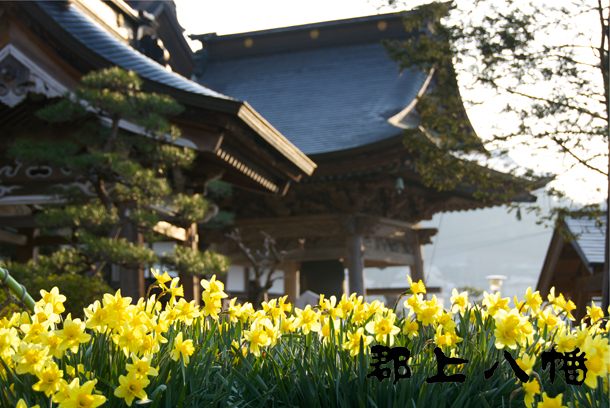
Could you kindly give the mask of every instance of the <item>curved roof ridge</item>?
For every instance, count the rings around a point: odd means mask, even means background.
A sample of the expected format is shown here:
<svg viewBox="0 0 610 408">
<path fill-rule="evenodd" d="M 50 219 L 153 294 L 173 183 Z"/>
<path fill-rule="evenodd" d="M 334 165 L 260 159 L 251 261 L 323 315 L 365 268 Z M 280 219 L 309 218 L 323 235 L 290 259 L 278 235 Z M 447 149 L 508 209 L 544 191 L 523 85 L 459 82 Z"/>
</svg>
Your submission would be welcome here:
<svg viewBox="0 0 610 408">
<path fill-rule="evenodd" d="M 60 2 L 36 1 L 38 6 L 74 38 L 105 59 L 114 64 L 136 72 L 143 78 L 188 92 L 226 100 L 237 100 L 228 96 L 212 90 L 181 75 L 167 70 L 156 62 L 128 45 L 121 42 L 77 10 L 73 5 Z"/>
</svg>

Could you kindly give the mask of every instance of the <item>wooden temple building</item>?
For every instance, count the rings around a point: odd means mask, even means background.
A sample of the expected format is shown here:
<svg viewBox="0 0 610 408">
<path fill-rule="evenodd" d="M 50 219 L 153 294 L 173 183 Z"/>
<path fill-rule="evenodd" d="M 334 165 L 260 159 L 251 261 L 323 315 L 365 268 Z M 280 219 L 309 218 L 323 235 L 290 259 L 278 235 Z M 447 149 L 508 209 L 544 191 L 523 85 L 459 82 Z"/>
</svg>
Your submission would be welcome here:
<svg viewBox="0 0 610 408">
<path fill-rule="evenodd" d="M 78 86 L 81 77 L 91 71 L 116 65 L 136 72 L 143 77 L 143 90 L 170 95 L 185 107 L 184 112 L 169 120 L 182 129 L 182 136 L 176 144 L 196 149 L 197 157 L 194 169 L 176 182 L 174 188 L 187 193 L 202 193 L 208 180 L 221 179 L 233 185 L 273 196 L 284 194 L 291 182 L 312 174 L 315 164 L 247 103 L 216 92 L 188 79 L 193 66 L 193 55 L 183 52 L 186 42 L 180 31 L 175 37 L 175 45 L 166 33 L 165 44 L 156 31 L 160 28 L 152 14 L 136 11 L 123 1 L 75 1 L 1 2 L 0 8 L 0 151 L 5 153 L 12 140 L 19 138 L 57 139 L 72 128 L 50 126 L 33 116 L 37 110 Z M 88 191 L 93 187 L 75 180 L 65 171 L 48 167 L 25 166 L 0 154 L 0 240 L 17 245 L 17 261 L 24 262 L 36 256 L 39 245 L 51 244 L 48 237 L 38 237 L 34 214 L 41 204 L 56 202 L 57 198 L 47 193 L 48 185 L 72 185 Z M 121 271 L 118 283 L 129 296 L 144 295 L 143 270 L 135 274 Z M 182 228 L 166 229 L 171 239 L 198 242 Z M 127 131 L 139 131 L 133 124 L 123 121 L 121 126 Z M 170 53 L 164 44 L 174 45 Z M 196 292 L 198 285 L 195 281 L 191 286 Z"/>
<path fill-rule="evenodd" d="M 411 36 L 396 13 L 226 36 L 207 34 L 192 36 L 204 45 L 194 56 L 185 41 L 172 2 L 108 0 L 0 2 L 0 193 L 0 240 L 17 245 L 20 262 L 36 256 L 36 248 L 46 242 L 38 235 L 33 215 L 41 205 L 57 199 L 44 192 L 49 184 L 78 185 L 61 169 L 26 167 L 2 154 L 13 139 L 25 137 L 60 138 L 62 130 L 52 130 L 33 115 L 36 110 L 78 86 L 79 78 L 92 70 L 115 65 L 137 72 L 144 79 L 144 90 L 170 95 L 185 107 L 183 113 L 169 120 L 183 130 L 177 143 L 197 150 L 197 165 L 173 186 L 181 192 L 201 193 L 208 181 L 220 179 L 234 185 L 233 196 L 218 205 L 233 213 L 245 243 L 254 248 L 261 242 L 261 229 L 276 239 L 278 249 L 295 249 L 304 237 L 304 249 L 290 253 L 280 268 L 284 273 L 284 290 L 292 300 L 306 290 L 329 295 L 355 292 L 366 294 L 363 268 L 408 265 L 414 280 L 423 279 L 421 245 L 428 243 L 437 230 L 420 228 L 418 222 L 442 211 L 457 211 L 494 206 L 501 202 L 480 202 L 473 198 L 474 189 L 466 186 L 442 193 L 424 186 L 413 165 L 414 157 L 402 143 L 401 130 L 418 126 L 417 97 L 435 84 L 434 74 L 399 69 L 386 55 L 381 39 L 405 39 Z M 246 258 L 222 235 L 207 234 L 195 226 L 186 231 L 164 231 L 172 242 L 186 242 L 202 250 L 211 243 L 228 254 L 236 266 L 248 267 Z M 122 271 L 118 282 L 128 296 L 142 296 L 144 291 L 142 270 L 135 275 Z M 196 279 L 186 285 L 186 297 L 198 297 Z M 515 201 L 535 201 L 535 197 L 523 192 Z M 132 124 L 124 122 L 125 131 L 138 131 Z M 244 273 L 246 291 L 249 275 Z"/>
<path fill-rule="evenodd" d="M 381 15 L 223 36 L 213 34 L 193 35 L 204 46 L 196 55 L 195 73 L 197 82 L 205 86 L 250 102 L 285 136 L 319 166 L 312 176 L 305 176 L 282 196 L 261 195 L 244 190 L 236 191 L 229 206 L 236 215 L 236 226 L 241 229 L 244 240 L 255 247 L 262 230 L 276 238 L 280 249 L 295 249 L 300 238 L 305 238 L 304 250 L 291 252 L 284 266 L 284 290 L 292 300 L 306 290 L 329 295 L 355 292 L 360 295 L 366 293 L 363 277 L 363 268 L 409 265 L 413 280 L 424 279 L 421 245 L 428 243 L 437 230 L 420 228 L 417 222 L 430 219 L 436 212 L 468 210 L 501 204 L 497 202 L 482 203 L 473 198 L 473 189 L 466 186 L 449 191 L 441 192 L 425 187 L 413 166 L 415 157 L 403 143 L 402 129 L 420 126 L 417 110 L 417 97 L 436 85 L 434 74 L 412 70 L 400 72 L 395 62 L 389 59 L 381 42 L 385 39 L 405 40 L 411 37 L 398 14 Z M 228 253 L 235 263 L 247 261 L 233 245 Z M 535 197 L 525 193 L 513 200 L 534 201 Z M 348 269 L 348 283 L 344 284 L 344 269 Z"/>
</svg>

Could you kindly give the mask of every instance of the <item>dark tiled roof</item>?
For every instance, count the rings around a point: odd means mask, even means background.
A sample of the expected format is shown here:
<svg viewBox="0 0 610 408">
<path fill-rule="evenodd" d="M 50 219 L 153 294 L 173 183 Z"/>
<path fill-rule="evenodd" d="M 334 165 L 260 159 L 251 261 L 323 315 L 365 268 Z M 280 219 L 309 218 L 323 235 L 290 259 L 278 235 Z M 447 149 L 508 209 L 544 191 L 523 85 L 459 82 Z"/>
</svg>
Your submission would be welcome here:
<svg viewBox="0 0 610 408">
<path fill-rule="evenodd" d="M 605 247 L 605 222 L 602 222 L 602 227 L 598 226 L 596 220 L 566 218 L 565 221 L 571 233 L 576 236 L 575 241 L 576 245 L 579 247 L 586 259 L 582 260 L 589 264 L 603 264 L 605 255 L 604 251 Z"/>
<path fill-rule="evenodd" d="M 233 99 L 211 90 L 178 74 L 168 71 L 161 65 L 137 51 L 128 45 L 115 38 L 82 14 L 71 5 L 65 2 L 47 1 L 37 1 L 38 6 L 45 12 L 73 37 L 111 63 L 126 69 L 134 71 L 144 78 L 156 82 L 178 89 L 192 93 L 229 100 Z"/>
<path fill-rule="evenodd" d="M 427 76 L 423 72 L 405 70 L 400 76 L 396 63 L 389 59 L 382 44 L 378 41 L 260 55 L 212 60 L 208 62 L 205 72 L 197 82 L 250 103 L 259 112 L 280 132 L 306 154 L 324 153 L 362 146 L 380 141 L 400 134 L 402 130 L 389 124 L 387 119 L 404 109 L 415 97 L 421 88 Z"/>
</svg>

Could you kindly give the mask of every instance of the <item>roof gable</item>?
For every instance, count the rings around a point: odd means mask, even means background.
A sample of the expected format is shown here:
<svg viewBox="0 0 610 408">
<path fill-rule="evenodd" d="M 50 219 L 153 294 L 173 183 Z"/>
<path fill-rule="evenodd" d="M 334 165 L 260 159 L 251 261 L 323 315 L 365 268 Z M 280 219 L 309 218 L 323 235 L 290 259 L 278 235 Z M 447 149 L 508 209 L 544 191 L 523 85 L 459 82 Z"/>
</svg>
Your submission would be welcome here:
<svg viewBox="0 0 610 408">
<path fill-rule="evenodd" d="M 202 84 L 247 101 L 305 154 L 323 153 L 352 148 L 377 142 L 400 134 L 401 130 L 388 123 L 388 119 L 404 109 L 416 96 L 427 77 L 426 73 L 415 71 L 405 71 L 400 75 L 397 65 L 388 58 L 380 41 L 266 55 L 257 55 L 209 62 L 204 75 L 197 80 Z"/>
<path fill-rule="evenodd" d="M 399 14 L 389 14 L 224 36 L 210 34 L 191 36 L 202 41 L 204 48 L 199 54 L 199 83 L 248 102 L 304 153 L 312 155 L 355 148 L 372 144 L 400 135 L 406 122 L 394 127 L 388 120 L 402 111 L 412 103 L 425 85 L 428 73 L 415 70 L 405 70 L 401 73 L 396 63 L 388 57 L 381 39 L 406 39 L 414 35 L 405 29 Z"/>
</svg>

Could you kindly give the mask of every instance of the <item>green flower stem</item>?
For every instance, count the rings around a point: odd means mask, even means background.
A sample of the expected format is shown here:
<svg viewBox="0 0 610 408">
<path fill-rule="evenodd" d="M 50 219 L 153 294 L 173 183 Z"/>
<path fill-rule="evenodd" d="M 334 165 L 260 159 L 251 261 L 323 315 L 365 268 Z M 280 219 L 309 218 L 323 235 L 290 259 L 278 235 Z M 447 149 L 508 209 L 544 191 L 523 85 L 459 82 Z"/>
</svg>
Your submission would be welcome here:
<svg viewBox="0 0 610 408">
<path fill-rule="evenodd" d="M 0 267 L 0 282 L 5 282 L 9 289 L 15 294 L 18 299 L 22 300 L 29 310 L 33 311 L 35 307 L 35 302 L 31 296 L 27 292 L 24 286 L 18 283 L 14 278 L 10 276 L 8 271 Z"/>
</svg>

